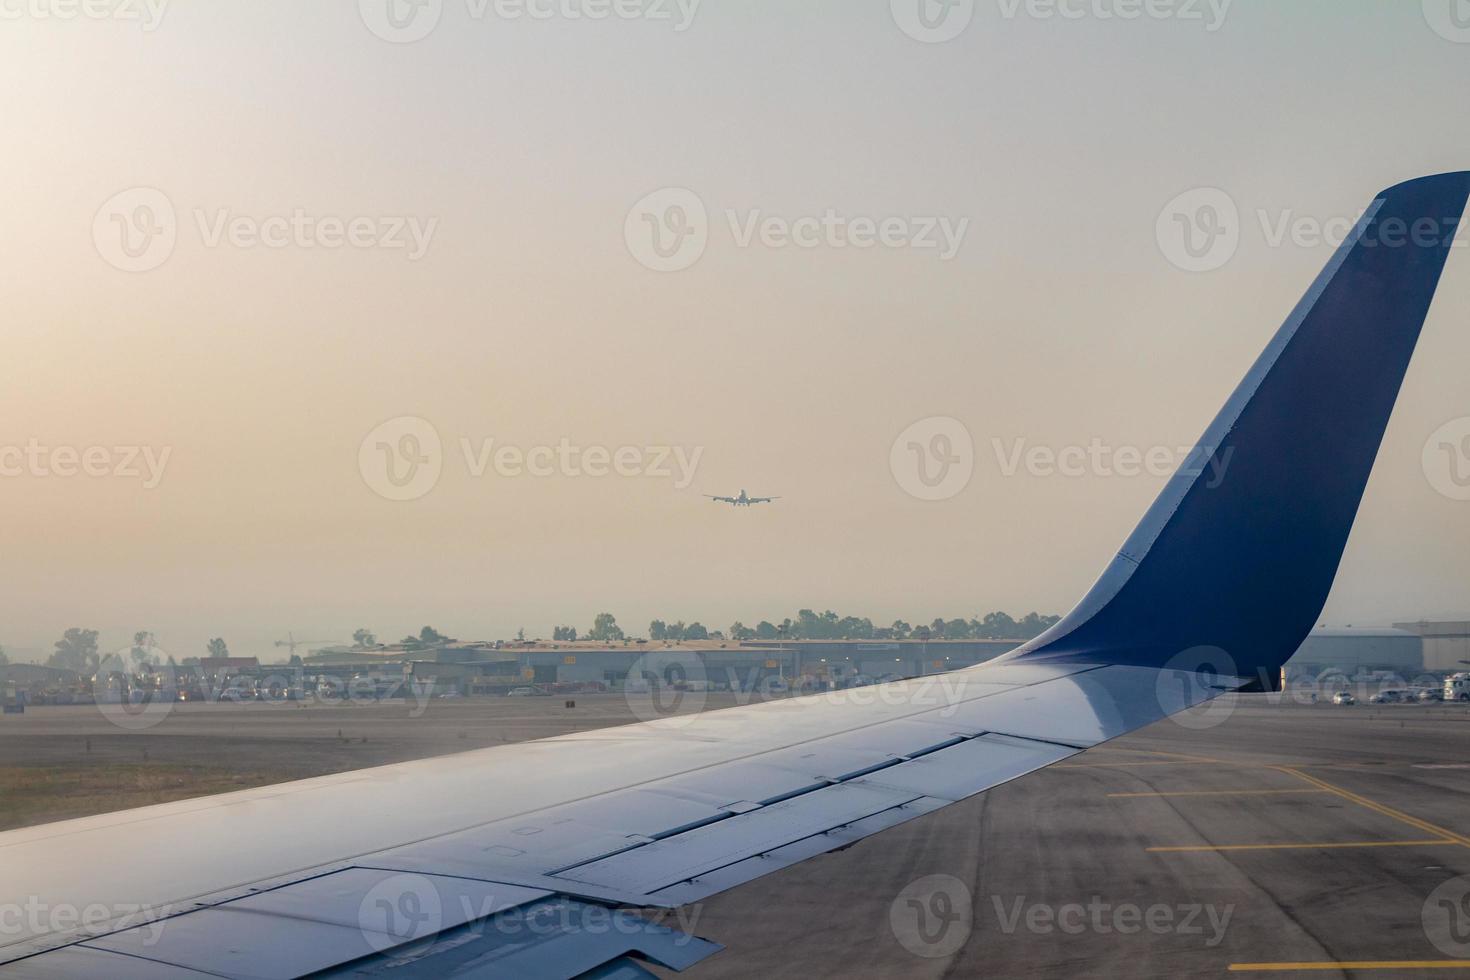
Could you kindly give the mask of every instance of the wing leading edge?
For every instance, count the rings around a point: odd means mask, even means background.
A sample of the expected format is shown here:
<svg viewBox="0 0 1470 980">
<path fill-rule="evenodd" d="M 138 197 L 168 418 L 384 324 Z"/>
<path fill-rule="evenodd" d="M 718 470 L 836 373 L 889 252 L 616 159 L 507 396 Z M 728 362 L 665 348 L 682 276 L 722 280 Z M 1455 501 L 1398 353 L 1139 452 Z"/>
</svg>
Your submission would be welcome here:
<svg viewBox="0 0 1470 980">
<path fill-rule="evenodd" d="M 1426 178 L 1393 187 L 1375 200 L 1202 439 L 1199 458 L 1216 460 L 1225 477 L 1212 485 L 1181 471 L 1081 603 L 1051 631 L 1001 660 L 951 674 L 652 722 L 0 834 L 7 902 L 147 907 L 158 914 L 142 924 L 119 914 L 78 927 L 40 926 L 0 932 L 0 978 L 82 976 L 241 977 L 350 976 L 648 976 L 639 960 L 682 969 L 719 948 L 628 911 L 680 906 L 951 804 L 1277 671 L 1308 632 L 1324 602 L 1470 188 L 1470 173 Z M 300 829 L 276 850 L 218 847 L 283 823 Z M 118 845 L 139 835 L 180 844 L 165 870 L 141 848 Z M 197 862 L 180 881 L 173 870 Z"/>
</svg>

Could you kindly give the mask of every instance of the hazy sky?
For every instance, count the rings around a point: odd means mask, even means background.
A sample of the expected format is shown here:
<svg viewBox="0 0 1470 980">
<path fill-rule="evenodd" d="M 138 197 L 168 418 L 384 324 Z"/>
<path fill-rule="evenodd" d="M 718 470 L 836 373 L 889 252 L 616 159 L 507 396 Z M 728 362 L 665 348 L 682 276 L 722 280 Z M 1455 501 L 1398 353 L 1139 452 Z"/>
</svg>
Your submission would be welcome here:
<svg viewBox="0 0 1470 980">
<path fill-rule="evenodd" d="M 725 626 L 815 606 L 882 619 L 1066 610 L 1091 582 L 1164 482 L 1097 463 L 1097 452 L 1191 445 L 1329 255 L 1311 223 L 1350 220 L 1384 185 L 1469 164 L 1470 18 L 1460 29 L 1447 1 L 1252 0 L 1133 3 L 1127 0 L 931 5 L 920 21 L 913 0 L 531 0 L 511 2 L 364 0 L 147 6 L 135 0 L 0 0 L 1 151 L 10 178 L 1 183 L 0 504 L 5 509 L 0 644 L 43 653 L 66 626 L 97 627 L 109 649 L 143 627 L 182 657 L 222 634 L 237 654 L 272 654 L 275 637 L 339 640 L 364 625 L 390 640 L 427 623 L 464 638 L 543 634 L 606 609 L 640 632 L 653 615 Z M 1470 614 L 1470 505 L 1421 459 L 1431 432 L 1470 413 L 1470 248 L 1453 253 L 1325 619 L 1337 624 Z M 1084 476 L 1008 464 L 1018 450 L 1088 448 Z M 1222 233 L 1188 254 L 1171 207 Z M 784 499 L 746 512 L 702 499 L 744 489 Z M 909 441 L 956 458 L 948 482 L 934 457 L 923 483 Z M 530 454 L 520 474 L 502 445 Z"/>
</svg>

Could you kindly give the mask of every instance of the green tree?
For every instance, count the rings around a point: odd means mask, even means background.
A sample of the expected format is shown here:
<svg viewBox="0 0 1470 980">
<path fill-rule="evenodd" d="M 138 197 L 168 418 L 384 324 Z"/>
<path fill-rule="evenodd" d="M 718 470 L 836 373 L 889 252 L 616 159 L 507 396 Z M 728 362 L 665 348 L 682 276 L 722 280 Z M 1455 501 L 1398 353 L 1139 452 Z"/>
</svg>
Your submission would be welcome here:
<svg viewBox="0 0 1470 980">
<path fill-rule="evenodd" d="M 650 622 L 649 629 L 649 639 L 659 641 L 667 639 L 667 626 L 665 622 L 661 620 L 656 619 Z"/>
<path fill-rule="evenodd" d="M 694 622 L 685 627 L 684 631 L 683 638 L 687 640 L 707 640 L 710 636 L 708 629 L 698 622 Z"/>
<path fill-rule="evenodd" d="M 134 669 L 157 664 L 157 656 L 154 652 L 155 644 L 154 634 L 149 631 L 141 630 L 134 633 L 132 645 L 129 654 L 131 665 Z"/>
<path fill-rule="evenodd" d="M 78 628 L 68 628 L 61 639 L 54 644 L 55 650 L 48 660 L 48 665 L 85 674 L 95 673 L 100 661 L 97 651 L 98 631 Z"/>
<path fill-rule="evenodd" d="M 979 635 L 985 638 L 1000 639 L 1019 639 L 1019 627 L 1011 616 L 1003 612 L 992 612 L 985 615 L 981 621 Z"/>
<path fill-rule="evenodd" d="M 8 656 L 3 647 L 0 647 L 0 668 L 10 663 Z"/>
<path fill-rule="evenodd" d="M 376 634 L 366 628 L 359 628 L 353 632 L 352 637 L 356 648 L 365 648 L 375 646 L 377 642 Z"/>
<path fill-rule="evenodd" d="M 1030 639 L 1039 635 L 1061 619 L 1057 616 L 1043 616 L 1033 611 L 1027 614 L 1017 625 L 1020 639 Z"/>
<path fill-rule="evenodd" d="M 207 659 L 223 659 L 229 656 L 228 648 L 226 642 L 221 638 L 217 637 L 209 640 L 207 646 Z"/>
<path fill-rule="evenodd" d="M 912 627 L 906 622 L 902 620 L 895 620 L 890 628 L 892 634 L 895 639 L 905 639 L 909 637 L 912 631 Z"/>
<path fill-rule="evenodd" d="M 431 626 L 424 626 L 421 630 L 418 637 L 419 641 L 426 646 L 439 645 L 445 643 L 452 642 L 451 638 L 441 633 Z"/>
<path fill-rule="evenodd" d="M 742 622 L 736 621 L 729 629 L 729 638 L 736 641 L 747 641 L 755 638 L 756 634 L 755 630 L 745 626 Z"/>
<path fill-rule="evenodd" d="M 967 639 L 973 637 L 973 630 L 970 622 L 963 619 L 955 619 L 944 622 L 943 636 L 948 639 Z"/>
<path fill-rule="evenodd" d="M 778 632 L 777 627 L 768 621 L 763 620 L 756 626 L 756 638 L 763 640 L 772 640 L 778 638 Z"/>
<path fill-rule="evenodd" d="M 623 630 L 616 623 L 615 617 L 610 613 L 599 613 L 595 618 L 594 624 L 588 635 L 589 639 L 601 642 L 608 642 L 619 641 L 625 638 Z"/>
</svg>

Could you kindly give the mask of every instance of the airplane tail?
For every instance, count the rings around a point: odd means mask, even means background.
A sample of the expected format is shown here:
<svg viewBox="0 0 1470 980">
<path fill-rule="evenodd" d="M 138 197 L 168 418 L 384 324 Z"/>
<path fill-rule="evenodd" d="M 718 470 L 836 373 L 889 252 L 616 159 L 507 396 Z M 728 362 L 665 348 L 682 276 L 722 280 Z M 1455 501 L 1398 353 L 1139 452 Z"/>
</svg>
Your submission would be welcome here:
<svg viewBox="0 0 1470 980">
<path fill-rule="evenodd" d="M 1324 606 L 1395 402 L 1470 193 L 1470 171 L 1409 180 L 1378 195 L 1218 415 L 1185 466 L 1175 475 L 1087 595 L 1061 622 L 1011 655 L 1020 659 L 1163 666 L 1202 648 L 1225 652 L 1244 676 L 1269 677 L 1300 647 Z"/>
</svg>

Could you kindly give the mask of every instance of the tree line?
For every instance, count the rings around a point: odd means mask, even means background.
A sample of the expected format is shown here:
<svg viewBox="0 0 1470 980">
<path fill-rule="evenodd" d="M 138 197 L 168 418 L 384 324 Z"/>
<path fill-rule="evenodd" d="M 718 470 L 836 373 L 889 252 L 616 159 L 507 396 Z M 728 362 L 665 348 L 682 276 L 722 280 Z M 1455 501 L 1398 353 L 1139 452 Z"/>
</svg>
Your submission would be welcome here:
<svg viewBox="0 0 1470 980">
<path fill-rule="evenodd" d="M 46 662 L 47 666 L 71 671 L 85 675 L 95 674 L 101 666 L 102 657 L 98 648 L 99 630 L 69 627 L 53 645 L 53 650 Z M 134 633 L 132 645 L 128 650 L 119 654 L 128 660 L 128 666 L 134 669 L 150 665 L 161 666 L 160 652 L 150 631 L 141 630 Z M 223 659 L 231 656 L 224 638 L 214 637 L 207 642 L 203 656 L 183 659 L 186 665 L 209 659 Z M 175 659 L 170 656 L 166 662 L 177 665 Z"/>
<path fill-rule="evenodd" d="M 711 630 L 700 622 L 652 620 L 648 628 L 648 640 L 674 642 L 689 640 L 776 641 L 793 640 L 890 640 L 973 639 L 1028 640 L 1045 631 L 1061 617 L 1031 612 L 1017 619 L 1004 612 L 993 612 L 964 619 L 935 618 L 929 624 L 914 626 L 900 619 L 887 626 L 876 626 L 871 619 L 800 609 L 795 618 L 787 617 L 777 624 L 764 619 L 751 628 L 738 620 L 726 630 Z M 100 666 L 97 630 L 69 628 L 56 643 L 46 665 L 86 674 L 96 673 Z M 559 641 L 621 642 L 630 639 L 611 613 L 598 613 L 591 628 L 582 634 L 573 626 L 556 626 L 551 639 Z M 455 641 L 429 625 L 415 635 L 406 636 L 401 642 L 407 650 L 423 650 Z M 135 632 L 130 655 L 136 667 L 158 659 L 152 632 Z M 210 638 L 202 658 L 185 658 L 183 664 L 230 657 L 224 638 Z M 363 627 L 352 635 L 357 649 L 377 646 L 375 633 Z M 8 662 L 0 647 L 0 666 Z M 516 639 L 524 639 L 523 629 Z"/>
<path fill-rule="evenodd" d="M 652 620 L 648 628 L 648 639 L 655 641 L 713 640 L 885 640 L 976 639 L 1027 640 L 1039 635 L 1060 620 L 1059 616 L 1030 612 L 1019 618 L 998 611 L 963 619 L 936 618 L 929 623 L 916 626 L 900 619 L 887 626 L 876 626 L 871 619 L 839 615 L 831 609 L 819 614 L 811 609 L 801 609 L 795 618 L 787 617 L 778 624 L 763 619 L 753 627 L 737 621 L 726 630 L 711 630 L 700 622 Z M 557 626 L 553 632 L 553 641 L 574 641 L 580 638 L 608 642 L 627 639 L 611 613 L 597 615 L 592 629 L 583 635 L 573 626 Z"/>
</svg>

